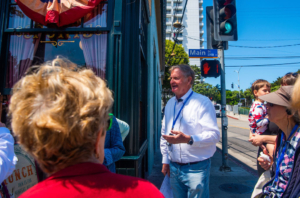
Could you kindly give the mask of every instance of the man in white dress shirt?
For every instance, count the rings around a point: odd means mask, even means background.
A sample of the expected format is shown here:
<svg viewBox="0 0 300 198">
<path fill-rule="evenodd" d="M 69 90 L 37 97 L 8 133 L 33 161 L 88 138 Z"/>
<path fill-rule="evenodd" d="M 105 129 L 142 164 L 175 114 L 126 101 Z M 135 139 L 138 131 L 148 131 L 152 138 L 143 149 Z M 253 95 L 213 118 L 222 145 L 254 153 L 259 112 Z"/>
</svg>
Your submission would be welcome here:
<svg viewBox="0 0 300 198">
<path fill-rule="evenodd" d="M 220 138 L 220 133 L 217 124 L 215 110 L 210 100 L 206 97 L 200 94 L 193 92 L 191 88 L 193 84 L 195 76 L 194 71 L 187 65 L 178 65 L 170 68 L 171 75 L 170 78 L 170 84 L 175 97 L 171 98 L 166 105 L 164 118 L 162 122 L 161 137 L 161 151 L 163 158 L 162 162 L 163 164 L 162 172 L 164 175 L 169 174 L 171 186 L 175 198 L 196 197 L 209 198 L 209 179 L 211 163 L 210 160 L 216 150 L 216 144 Z"/>
</svg>

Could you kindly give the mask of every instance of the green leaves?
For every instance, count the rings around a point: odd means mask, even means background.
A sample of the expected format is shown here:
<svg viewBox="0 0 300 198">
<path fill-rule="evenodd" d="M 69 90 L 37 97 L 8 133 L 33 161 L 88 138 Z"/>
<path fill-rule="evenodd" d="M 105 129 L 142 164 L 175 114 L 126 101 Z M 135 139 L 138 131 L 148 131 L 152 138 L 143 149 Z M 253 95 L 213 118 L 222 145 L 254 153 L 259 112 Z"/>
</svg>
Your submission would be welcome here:
<svg viewBox="0 0 300 198">
<path fill-rule="evenodd" d="M 170 79 L 169 81 L 170 75 L 169 70 L 171 66 L 182 64 L 188 64 L 189 62 L 189 57 L 187 53 L 185 51 L 182 45 L 175 44 L 175 47 L 173 51 L 175 54 L 175 56 L 171 56 L 172 51 L 174 44 L 174 42 L 172 41 L 166 40 L 165 51 L 165 77 L 163 81 L 163 86 L 161 87 L 169 89 L 170 87 Z"/>
</svg>

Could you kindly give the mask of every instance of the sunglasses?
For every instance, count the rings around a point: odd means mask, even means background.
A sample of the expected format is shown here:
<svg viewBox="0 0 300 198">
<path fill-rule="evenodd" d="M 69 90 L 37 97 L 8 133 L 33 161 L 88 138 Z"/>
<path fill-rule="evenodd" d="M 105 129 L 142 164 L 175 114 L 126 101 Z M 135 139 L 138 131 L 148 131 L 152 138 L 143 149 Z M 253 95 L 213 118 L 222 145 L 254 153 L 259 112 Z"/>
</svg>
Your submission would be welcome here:
<svg viewBox="0 0 300 198">
<path fill-rule="evenodd" d="M 271 107 L 275 106 L 274 105 L 273 103 L 267 102 L 267 104 Z"/>
<path fill-rule="evenodd" d="M 298 75 L 299 74 L 295 72 L 295 73 L 290 72 L 285 75 L 293 75 L 291 76 L 297 77 Z"/>
<path fill-rule="evenodd" d="M 113 114 L 111 113 L 109 113 L 109 120 L 107 121 L 108 123 L 108 127 L 106 131 L 110 130 L 112 126 L 113 120 Z"/>
</svg>

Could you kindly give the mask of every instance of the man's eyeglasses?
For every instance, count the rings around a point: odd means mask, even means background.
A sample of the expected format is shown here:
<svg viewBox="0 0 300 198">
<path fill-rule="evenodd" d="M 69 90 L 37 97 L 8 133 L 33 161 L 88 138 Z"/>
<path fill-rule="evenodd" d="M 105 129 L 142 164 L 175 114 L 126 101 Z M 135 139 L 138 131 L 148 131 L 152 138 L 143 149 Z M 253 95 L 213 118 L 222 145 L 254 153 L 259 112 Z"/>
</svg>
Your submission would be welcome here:
<svg viewBox="0 0 300 198">
<path fill-rule="evenodd" d="M 110 113 L 109 114 L 108 127 L 106 131 L 110 130 L 112 126 L 113 120 L 113 115 L 114 114 Z"/>
<path fill-rule="evenodd" d="M 267 102 L 267 104 L 271 107 L 275 106 L 274 105 L 273 103 Z"/>
<path fill-rule="evenodd" d="M 290 72 L 285 75 L 293 75 L 291 76 L 297 77 L 298 75 L 299 74 L 295 72 L 295 73 Z"/>
</svg>

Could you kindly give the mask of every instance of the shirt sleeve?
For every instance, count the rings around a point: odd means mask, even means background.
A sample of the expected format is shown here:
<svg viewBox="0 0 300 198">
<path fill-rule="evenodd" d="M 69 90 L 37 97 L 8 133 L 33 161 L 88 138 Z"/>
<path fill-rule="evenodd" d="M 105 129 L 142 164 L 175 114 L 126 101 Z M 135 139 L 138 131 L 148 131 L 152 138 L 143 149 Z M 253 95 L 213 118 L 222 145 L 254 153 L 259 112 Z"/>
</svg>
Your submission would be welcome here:
<svg viewBox="0 0 300 198">
<path fill-rule="evenodd" d="M 113 117 L 113 120 L 112 127 L 110 130 L 110 135 L 105 138 L 110 138 L 110 143 L 111 143 L 109 148 L 105 148 L 104 153 L 105 151 L 105 156 L 104 160 L 103 165 L 108 166 L 113 163 L 117 161 L 123 156 L 125 152 L 125 148 L 123 144 L 119 126 L 117 121 L 115 117 Z"/>
<path fill-rule="evenodd" d="M 8 129 L 4 127 L 0 127 L 0 183 L 1 183 L 10 175 L 11 175 L 14 169 L 17 162 L 17 157 L 15 156 L 14 149 L 14 140 Z"/>
<path fill-rule="evenodd" d="M 214 145 L 219 142 L 220 138 L 220 134 L 217 123 L 216 117 L 215 110 L 211 102 L 209 100 L 208 102 L 204 102 L 202 106 L 199 109 L 197 113 L 198 122 L 201 126 L 201 132 L 195 135 L 192 135 L 193 141 L 194 141 L 192 146 L 197 147 L 206 147 L 212 145 Z"/>
<path fill-rule="evenodd" d="M 129 125 L 125 122 L 116 118 L 120 129 L 122 140 L 123 142 L 124 140 L 128 134 L 130 130 L 130 129 Z"/>
<path fill-rule="evenodd" d="M 162 156 L 162 163 L 165 164 L 169 164 L 170 162 L 169 158 L 168 157 L 168 149 L 167 142 L 163 137 L 162 135 L 165 135 L 165 116 L 164 116 L 162 121 L 161 134 L 160 145 Z"/>
<path fill-rule="evenodd" d="M 253 113 L 253 118 L 256 124 L 256 127 L 261 127 L 266 125 L 270 122 L 269 121 L 267 118 L 263 118 L 267 115 L 264 114 L 263 107 L 261 106 L 256 106 L 254 109 L 252 115 Z"/>
</svg>

